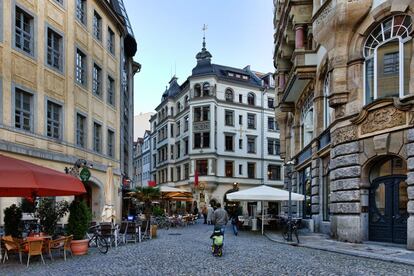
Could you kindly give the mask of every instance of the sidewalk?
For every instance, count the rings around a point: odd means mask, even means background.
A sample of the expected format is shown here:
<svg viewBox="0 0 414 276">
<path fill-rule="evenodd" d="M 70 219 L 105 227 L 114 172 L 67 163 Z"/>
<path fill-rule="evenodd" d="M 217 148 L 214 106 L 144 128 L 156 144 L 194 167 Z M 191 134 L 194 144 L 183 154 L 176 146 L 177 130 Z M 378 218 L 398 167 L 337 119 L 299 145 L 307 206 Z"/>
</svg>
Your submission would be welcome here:
<svg viewBox="0 0 414 276">
<path fill-rule="evenodd" d="M 390 244 L 373 242 L 365 242 L 361 244 L 342 242 L 331 239 L 329 236 L 318 233 L 307 233 L 303 234 L 301 232 L 299 237 L 300 243 L 298 244 L 294 243 L 292 245 L 327 251 L 360 257 L 364 257 L 379 260 L 405 264 L 414 265 L 414 251 L 407 250 L 403 245 Z M 277 232 L 270 232 L 265 232 L 266 237 L 275 242 L 289 244 L 288 242 L 283 239 L 281 233 Z"/>
</svg>

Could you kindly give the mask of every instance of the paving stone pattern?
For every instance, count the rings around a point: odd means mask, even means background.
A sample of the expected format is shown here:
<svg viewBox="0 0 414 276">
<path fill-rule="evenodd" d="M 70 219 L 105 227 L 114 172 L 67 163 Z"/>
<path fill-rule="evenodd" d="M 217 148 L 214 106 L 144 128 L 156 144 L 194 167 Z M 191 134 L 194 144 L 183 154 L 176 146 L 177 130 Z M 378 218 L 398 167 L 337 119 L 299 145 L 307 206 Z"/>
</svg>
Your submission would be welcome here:
<svg viewBox="0 0 414 276">
<path fill-rule="evenodd" d="M 212 226 L 198 224 L 183 228 L 164 230 L 158 230 L 158 238 L 137 244 L 131 244 L 112 249 L 104 256 L 93 250 L 86 256 L 69 258 L 65 263 L 62 258 L 56 258 L 53 262 L 46 258 L 46 265 L 40 264 L 39 260 L 34 258 L 29 268 L 19 264 L 15 258 L 5 264 L 0 264 L 0 275 L 388 275 L 414 275 L 414 266 L 405 265 L 351 256 L 301 247 L 297 247 L 273 242 L 258 233 L 241 231 L 237 237 L 233 235 L 229 226 L 226 231 L 223 257 L 213 257 L 210 251 L 211 242 L 209 238 L 212 231 Z"/>
</svg>

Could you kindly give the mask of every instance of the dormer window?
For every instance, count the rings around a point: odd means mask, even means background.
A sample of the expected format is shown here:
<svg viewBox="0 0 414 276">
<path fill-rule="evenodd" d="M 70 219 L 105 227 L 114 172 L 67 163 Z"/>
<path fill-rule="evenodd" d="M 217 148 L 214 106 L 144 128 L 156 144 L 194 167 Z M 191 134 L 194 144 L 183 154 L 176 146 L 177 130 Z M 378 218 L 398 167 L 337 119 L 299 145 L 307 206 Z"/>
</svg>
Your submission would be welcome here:
<svg viewBox="0 0 414 276">
<path fill-rule="evenodd" d="M 228 72 L 228 76 L 233 77 L 234 77 L 234 73 L 230 72 Z"/>
<path fill-rule="evenodd" d="M 247 99 L 248 97 L 248 105 L 255 105 L 255 95 L 251 92 L 249 93 Z"/>
<path fill-rule="evenodd" d="M 210 94 L 210 84 L 207 82 L 203 84 L 203 97 L 211 95 Z"/>
<path fill-rule="evenodd" d="M 226 89 L 225 94 L 225 100 L 229 102 L 233 102 L 234 96 L 233 91 L 230 89 Z"/>
<path fill-rule="evenodd" d="M 248 80 L 250 78 L 248 76 L 244 75 L 242 77 L 243 80 Z"/>
</svg>

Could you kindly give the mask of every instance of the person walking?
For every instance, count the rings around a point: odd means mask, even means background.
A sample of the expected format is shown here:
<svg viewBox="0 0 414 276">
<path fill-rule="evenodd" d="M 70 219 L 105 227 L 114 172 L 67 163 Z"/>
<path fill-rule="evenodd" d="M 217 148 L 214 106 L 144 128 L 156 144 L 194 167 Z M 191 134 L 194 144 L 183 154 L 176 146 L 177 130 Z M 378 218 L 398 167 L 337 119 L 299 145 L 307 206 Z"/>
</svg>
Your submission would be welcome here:
<svg viewBox="0 0 414 276">
<path fill-rule="evenodd" d="M 213 207 L 209 204 L 207 210 L 207 224 L 210 224 L 208 225 L 212 224 L 212 219 L 214 211 Z"/>
<path fill-rule="evenodd" d="M 227 212 L 222 208 L 220 203 L 217 203 L 216 207 L 218 208 L 214 211 L 212 220 L 215 227 L 220 227 L 223 234 L 224 236 L 225 228 L 225 227 L 228 222 L 229 218 Z"/>
<path fill-rule="evenodd" d="M 238 234 L 238 226 L 239 222 L 237 210 L 235 210 L 232 212 L 231 219 L 230 217 L 233 230 L 234 235 L 237 236 Z"/>
<path fill-rule="evenodd" d="M 204 219 L 204 223 L 202 224 L 207 224 L 207 211 L 208 213 L 207 207 L 205 204 L 202 208 L 202 214 Z"/>
</svg>

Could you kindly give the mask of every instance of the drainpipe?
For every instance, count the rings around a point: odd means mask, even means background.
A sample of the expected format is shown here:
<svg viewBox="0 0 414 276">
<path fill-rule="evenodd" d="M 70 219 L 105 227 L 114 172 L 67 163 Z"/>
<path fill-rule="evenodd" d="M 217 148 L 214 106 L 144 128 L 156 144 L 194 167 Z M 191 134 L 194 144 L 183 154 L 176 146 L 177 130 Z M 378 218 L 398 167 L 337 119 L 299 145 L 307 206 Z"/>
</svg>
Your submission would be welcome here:
<svg viewBox="0 0 414 276">
<path fill-rule="evenodd" d="M 266 86 L 263 90 L 262 96 L 261 99 L 261 106 L 262 116 L 261 121 L 262 119 L 261 126 L 261 149 L 262 173 L 262 183 L 260 184 L 264 185 L 264 177 L 265 173 L 264 162 L 264 151 L 265 143 L 264 138 L 265 140 L 264 133 L 265 126 L 264 113 L 264 97 L 267 92 L 267 88 Z"/>
</svg>

